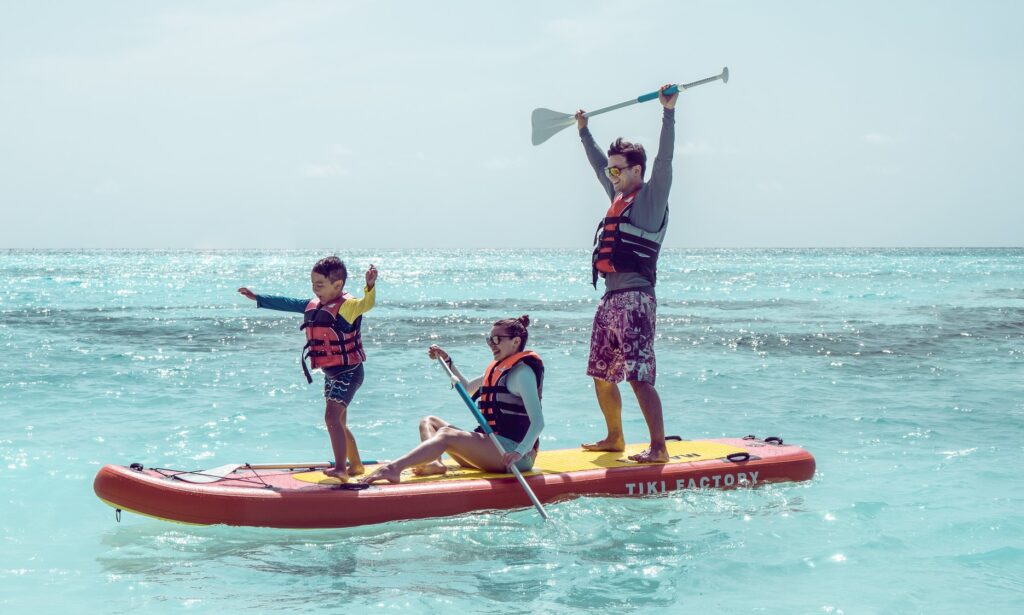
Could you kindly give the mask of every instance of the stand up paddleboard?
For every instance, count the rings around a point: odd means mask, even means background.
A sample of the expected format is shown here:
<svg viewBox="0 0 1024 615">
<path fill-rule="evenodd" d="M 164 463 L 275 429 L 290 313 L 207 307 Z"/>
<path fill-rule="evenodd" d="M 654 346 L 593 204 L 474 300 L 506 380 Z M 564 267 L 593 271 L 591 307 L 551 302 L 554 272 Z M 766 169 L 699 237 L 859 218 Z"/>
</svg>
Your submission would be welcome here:
<svg viewBox="0 0 1024 615">
<path fill-rule="evenodd" d="M 531 501 L 512 474 L 495 474 L 451 465 L 445 475 L 418 477 L 406 471 L 400 484 L 344 485 L 322 473 L 327 464 L 277 464 L 269 466 L 231 465 L 204 471 L 186 471 L 144 467 L 134 463 L 130 466 L 106 465 L 98 473 L 93 485 L 98 498 L 118 510 L 118 519 L 122 510 L 175 522 L 206 525 L 215 524 L 285 528 L 338 528 L 402 520 L 455 515 L 475 511 L 531 507 Z M 747 438 L 687 441 L 669 439 L 670 462 L 666 464 L 640 464 L 628 461 L 626 456 L 640 452 L 644 445 L 629 445 L 624 453 L 603 453 L 574 449 L 539 452 L 533 471 L 522 475 L 540 501 L 546 503 L 581 496 L 649 496 L 687 490 L 756 487 L 767 483 L 811 480 L 816 462 L 810 452 L 776 438 Z"/>
</svg>

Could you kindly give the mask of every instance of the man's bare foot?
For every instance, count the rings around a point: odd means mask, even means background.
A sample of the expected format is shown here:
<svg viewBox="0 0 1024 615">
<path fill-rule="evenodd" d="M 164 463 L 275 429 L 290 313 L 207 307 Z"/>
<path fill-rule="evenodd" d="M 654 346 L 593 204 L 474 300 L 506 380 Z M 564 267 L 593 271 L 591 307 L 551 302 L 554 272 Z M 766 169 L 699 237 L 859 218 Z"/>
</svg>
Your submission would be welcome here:
<svg viewBox="0 0 1024 615">
<path fill-rule="evenodd" d="M 365 468 L 362 463 L 354 464 L 350 463 L 348 467 L 348 474 L 352 476 L 359 476 L 365 473 Z"/>
<path fill-rule="evenodd" d="M 625 450 L 625 446 L 624 439 L 620 438 L 615 439 L 611 438 L 607 438 L 592 444 L 581 444 L 581 447 L 585 450 L 589 451 L 608 452 L 621 452 Z"/>
<path fill-rule="evenodd" d="M 324 475 L 330 478 L 334 478 L 338 479 L 342 483 L 347 483 L 349 478 L 348 474 L 345 469 L 341 468 L 331 467 L 333 468 L 327 468 L 322 471 Z"/>
<path fill-rule="evenodd" d="M 389 464 L 378 467 L 374 472 L 359 480 L 363 483 L 371 484 L 385 480 L 393 484 L 398 484 L 401 479 L 401 471 L 395 469 Z"/>
<path fill-rule="evenodd" d="M 445 474 L 448 470 L 447 466 L 441 462 L 436 460 L 428 463 L 413 467 L 412 470 L 413 474 L 417 476 L 428 476 Z"/>
<path fill-rule="evenodd" d="M 638 463 L 667 463 L 670 458 L 666 448 L 662 447 L 655 448 L 651 447 L 638 454 L 629 456 L 628 459 Z"/>
</svg>

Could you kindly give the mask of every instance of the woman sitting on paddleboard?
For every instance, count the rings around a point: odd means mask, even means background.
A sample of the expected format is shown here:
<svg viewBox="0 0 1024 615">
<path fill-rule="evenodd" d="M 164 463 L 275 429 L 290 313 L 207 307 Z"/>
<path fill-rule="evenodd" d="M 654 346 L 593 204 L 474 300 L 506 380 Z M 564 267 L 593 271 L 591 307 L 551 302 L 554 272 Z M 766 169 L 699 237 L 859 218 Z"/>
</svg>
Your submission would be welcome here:
<svg viewBox="0 0 1024 615">
<path fill-rule="evenodd" d="M 422 442 L 404 456 L 379 468 L 362 481 L 368 483 L 387 481 L 398 484 L 402 470 L 411 467 L 416 475 L 443 474 L 448 470 L 439 457 L 446 452 L 461 465 L 491 472 L 506 472 L 512 463 L 523 472 L 532 469 L 538 448 L 538 437 L 544 426 L 541 399 L 544 367 L 540 358 L 534 351 L 525 350 L 528 334 L 529 316 L 496 321 L 486 339 L 494 358 L 483 375 L 470 381 L 462 375 L 447 352 L 435 344 L 427 351 L 431 359 L 439 358 L 445 362 L 477 403 L 482 414 L 506 452 L 501 454 L 479 426 L 475 431 L 465 431 L 433 416 L 423 418 L 419 426 Z"/>
</svg>

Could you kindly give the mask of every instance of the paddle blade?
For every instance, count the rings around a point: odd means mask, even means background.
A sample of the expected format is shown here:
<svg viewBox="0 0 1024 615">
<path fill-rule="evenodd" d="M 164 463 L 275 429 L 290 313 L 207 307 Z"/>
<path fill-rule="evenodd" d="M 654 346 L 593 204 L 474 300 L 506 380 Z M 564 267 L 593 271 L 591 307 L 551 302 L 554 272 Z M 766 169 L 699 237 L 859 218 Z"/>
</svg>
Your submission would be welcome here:
<svg viewBox="0 0 1024 615">
<path fill-rule="evenodd" d="M 222 480 L 240 468 L 242 464 L 228 464 L 211 469 L 191 472 L 186 472 L 175 475 L 175 478 L 188 482 L 193 483 L 203 484 L 216 482 Z"/>
<path fill-rule="evenodd" d="M 573 115 L 563 113 L 544 108 L 537 108 L 532 113 L 532 145 L 538 145 L 544 142 L 558 132 L 574 124 L 575 120 Z"/>
</svg>

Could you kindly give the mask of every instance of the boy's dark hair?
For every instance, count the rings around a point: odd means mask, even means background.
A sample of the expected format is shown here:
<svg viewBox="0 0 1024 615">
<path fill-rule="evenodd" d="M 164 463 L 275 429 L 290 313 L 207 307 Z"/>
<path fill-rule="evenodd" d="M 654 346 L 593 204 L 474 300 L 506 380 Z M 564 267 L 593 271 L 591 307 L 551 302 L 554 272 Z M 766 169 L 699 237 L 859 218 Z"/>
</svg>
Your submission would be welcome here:
<svg viewBox="0 0 1024 615">
<path fill-rule="evenodd" d="M 516 352 L 522 352 L 526 345 L 528 338 L 527 328 L 530 323 L 530 319 L 528 315 L 523 315 L 518 318 L 503 319 L 495 322 L 493 326 L 497 327 L 501 327 L 505 329 L 508 335 L 521 338 L 521 342 Z"/>
<path fill-rule="evenodd" d="M 336 256 L 331 256 L 320 259 L 313 267 L 312 272 L 317 273 L 327 278 L 332 282 L 347 280 L 347 269 L 345 263 Z"/>
<path fill-rule="evenodd" d="M 641 169 L 641 178 L 645 177 L 646 161 L 647 159 L 645 151 L 642 145 L 629 142 L 619 136 L 610 146 L 607 152 L 607 156 L 618 155 L 625 156 L 628 166 L 640 165 Z"/>
</svg>

